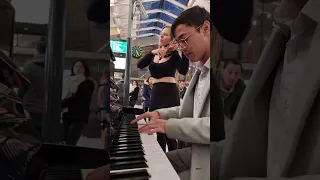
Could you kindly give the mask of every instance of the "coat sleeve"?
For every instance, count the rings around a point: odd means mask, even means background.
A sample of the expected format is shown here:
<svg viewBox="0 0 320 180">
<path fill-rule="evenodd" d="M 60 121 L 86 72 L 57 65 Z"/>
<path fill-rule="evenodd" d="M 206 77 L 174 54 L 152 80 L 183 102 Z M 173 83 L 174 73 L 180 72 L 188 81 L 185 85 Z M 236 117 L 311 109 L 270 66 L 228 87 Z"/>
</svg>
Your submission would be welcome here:
<svg viewBox="0 0 320 180">
<path fill-rule="evenodd" d="M 161 120 L 162 119 L 163 119 L 167 120 L 171 118 L 179 118 L 179 116 L 180 106 L 175 106 L 177 107 L 166 108 L 155 110 L 158 112 L 159 112 Z"/>
<path fill-rule="evenodd" d="M 201 118 L 192 118 L 172 119 L 168 119 L 166 126 L 166 134 L 169 138 L 173 139 L 177 139 L 186 142 L 191 143 L 206 144 L 210 144 L 210 117 L 205 117 Z"/>
</svg>

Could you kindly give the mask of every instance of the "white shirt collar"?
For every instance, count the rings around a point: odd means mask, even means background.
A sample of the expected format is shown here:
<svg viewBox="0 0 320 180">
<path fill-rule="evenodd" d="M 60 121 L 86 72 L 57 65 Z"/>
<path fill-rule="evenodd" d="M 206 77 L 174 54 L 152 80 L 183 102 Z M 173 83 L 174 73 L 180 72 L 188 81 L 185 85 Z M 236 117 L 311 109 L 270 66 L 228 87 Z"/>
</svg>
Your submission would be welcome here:
<svg viewBox="0 0 320 180">
<path fill-rule="evenodd" d="M 201 61 L 197 62 L 196 67 L 196 69 L 201 71 L 202 73 L 205 67 L 206 68 L 210 69 L 210 58 L 209 58 L 204 65 L 203 65 Z"/>
</svg>

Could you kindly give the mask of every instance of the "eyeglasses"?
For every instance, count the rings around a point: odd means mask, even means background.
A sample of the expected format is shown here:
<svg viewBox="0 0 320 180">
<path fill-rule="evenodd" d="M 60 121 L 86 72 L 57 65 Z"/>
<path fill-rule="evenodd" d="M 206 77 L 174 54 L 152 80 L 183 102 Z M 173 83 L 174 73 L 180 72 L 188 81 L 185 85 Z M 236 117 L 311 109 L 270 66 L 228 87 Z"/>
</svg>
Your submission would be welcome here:
<svg viewBox="0 0 320 180">
<path fill-rule="evenodd" d="M 177 44 L 179 50 L 182 50 L 187 48 L 187 42 L 188 38 L 192 36 L 195 32 L 190 33 L 187 37 L 183 38 L 185 39 L 175 40 L 175 44 Z M 198 30 L 202 25 L 202 24 L 196 28 L 196 31 L 198 31 Z"/>
</svg>

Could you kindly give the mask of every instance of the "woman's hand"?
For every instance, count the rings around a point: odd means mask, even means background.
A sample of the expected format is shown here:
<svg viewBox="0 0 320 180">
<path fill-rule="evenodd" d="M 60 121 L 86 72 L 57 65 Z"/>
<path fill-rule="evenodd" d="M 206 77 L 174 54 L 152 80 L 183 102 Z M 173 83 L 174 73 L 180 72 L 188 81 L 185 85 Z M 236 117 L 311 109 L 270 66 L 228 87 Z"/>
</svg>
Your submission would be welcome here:
<svg viewBox="0 0 320 180">
<path fill-rule="evenodd" d="M 153 53 L 151 54 L 157 55 L 161 58 L 163 58 L 165 55 L 167 51 L 168 50 L 164 49 L 158 48 L 160 49 L 156 49 L 151 51 Z"/>
<path fill-rule="evenodd" d="M 170 42 L 170 44 L 168 48 L 168 51 L 173 51 L 177 49 L 177 44 L 172 42 Z"/>
</svg>

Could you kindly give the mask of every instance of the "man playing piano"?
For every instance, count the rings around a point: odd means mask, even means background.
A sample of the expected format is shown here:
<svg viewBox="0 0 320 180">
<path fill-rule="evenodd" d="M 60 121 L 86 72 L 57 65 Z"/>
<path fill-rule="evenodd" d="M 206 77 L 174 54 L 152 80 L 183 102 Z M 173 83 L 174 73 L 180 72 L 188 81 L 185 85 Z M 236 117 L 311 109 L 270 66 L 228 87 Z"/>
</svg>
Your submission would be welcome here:
<svg viewBox="0 0 320 180">
<path fill-rule="evenodd" d="M 216 166 L 210 173 L 210 139 L 211 141 L 211 155 L 220 154 L 220 148 L 216 148 L 216 142 L 223 140 L 225 137 L 222 99 L 214 77 L 210 84 L 210 76 L 214 76 L 213 69 L 210 68 L 210 13 L 202 8 L 196 6 L 182 12 L 172 25 L 172 32 L 177 42 L 179 50 L 183 52 L 191 62 L 197 62 L 197 70 L 191 81 L 181 106 L 165 109 L 161 109 L 143 114 L 131 123 L 136 123 L 145 118 L 151 118 L 150 122 L 140 128 L 140 132 L 145 132 L 152 135 L 154 132 L 165 133 L 168 137 L 190 143 L 192 147 L 177 150 L 167 153 L 168 158 L 179 175 L 182 180 L 208 180 L 217 178 L 219 169 Z M 212 22 L 220 34 L 229 41 L 235 43 L 241 43 L 246 36 L 250 28 L 253 8 L 253 0 L 247 0 L 242 1 L 232 0 L 216 0 L 212 2 L 213 6 L 213 17 Z M 210 111 L 212 118 L 212 128 L 210 133 Z M 213 102 L 210 109 L 210 97 Z M 214 162 L 215 165 L 220 162 Z"/>
<path fill-rule="evenodd" d="M 192 147 L 188 147 L 168 152 L 167 156 L 171 163 L 182 180 L 210 180 L 210 85 L 209 87 L 211 70 L 210 67 L 210 13 L 203 8 L 196 6 L 182 12 L 174 22 L 171 29 L 176 41 L 179 51 L 183 52 L 191 62 L 197 62 L 197 70 L 190 83 L 181 106 L 156 110 L 152 112 L 148 112 L 139 116 L 136 120 L 132 121 L 133 124 L 145 118 L 151 118 L 150 122 L 139 129 L 140 133 L 146 133 L 151 134 L 156 133 L 165 133 L 168 137 L 190 143 Z M 223 122 L 221 128 L 220 140 L 224 138 Z"/>
</svg>

